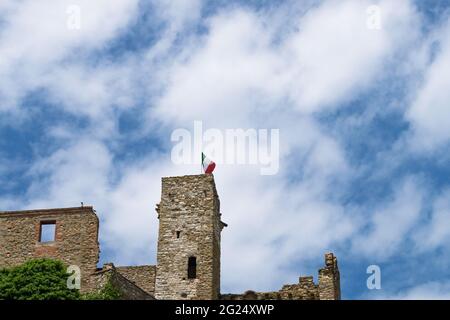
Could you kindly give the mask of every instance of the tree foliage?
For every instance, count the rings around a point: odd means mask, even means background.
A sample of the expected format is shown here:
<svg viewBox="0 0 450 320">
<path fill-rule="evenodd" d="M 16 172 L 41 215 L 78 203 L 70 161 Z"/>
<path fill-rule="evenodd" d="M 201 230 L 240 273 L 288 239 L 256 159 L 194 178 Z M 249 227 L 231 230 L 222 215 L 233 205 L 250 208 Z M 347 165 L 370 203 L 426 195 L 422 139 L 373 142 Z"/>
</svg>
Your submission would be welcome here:
<svg viewBox="0 0 450 320">
<path fill-rule="evenodd" d="M 66 267 L 62 262 L 50 259 L 35 259 L 30 260 L 19 266 L 7 269 L 0 270 L 0 299 L 29 300 L 67 300 L 80 299 L 81 297 L 79 290 L 67 288 L 67 281 L 69 274 L 66 273 Z"/>
<path fill-rule="evenodd" d="M 110 281 L 108 281 L 104 287 L 98 292 L 93 293 L 89 293 L 82 295 L 81 299 L 86 300 L 117 300 L 121 299 L 121 293 L 112 285 Z"/>
</svg>

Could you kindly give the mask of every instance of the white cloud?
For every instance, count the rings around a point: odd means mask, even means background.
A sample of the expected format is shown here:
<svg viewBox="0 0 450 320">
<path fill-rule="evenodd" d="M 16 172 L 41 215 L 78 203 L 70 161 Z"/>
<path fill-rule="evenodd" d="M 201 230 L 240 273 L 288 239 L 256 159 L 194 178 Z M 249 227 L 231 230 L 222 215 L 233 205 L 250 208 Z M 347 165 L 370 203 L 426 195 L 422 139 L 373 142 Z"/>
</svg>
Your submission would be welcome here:
<svg viewBox="0 0 450 320">
<path fill-rule="evenodd" d="M 412 135 L 409 142 L 413 150 L 428 150 L 433 149 L 449 141 L 450 137 L 450 92 L 447 87 L 450 82 L 450 20 L 437 32 L 438 41 L 440 48 L 436 54 L 436 58 L 426 70 L 423 83 L 416 97 L 407 113 L 407 117 L 412 125 Z M 429 46 L 437 43 L 430 41 Z"/>
<path fill-rule="evenodd" d="M 450 300 L 450 282 L 446 281 L 434 281 L 432 282 L 428 282 L 412 287 L 406 289 L 400 292 L 380 295 L 377 299 L 383 299 L 406 300 Z"/>
<path fill-rule="evenodd" d="M 58 108 L 78 117 L 87 117 L 96 125 L 92 127 L 91 133 L 99 137 L 107 137 L 116 132 L 117 113 L 135 106 L 139 89 L 135 87 L 136 81 L 133 69 L 137 68 L 135 61 L 129 60 L 115 64 L 107 63 L 96 66 L 89 66 L 77 63 L 59 66 L 56 70 L 53 70 L 42 77 L 41 84 L 50 89 L 46 99 Z"/>
<path fill-rule="evenodd" d="M 181 59 L 175 62 L 169 70 L 169 85 L 157 106 L 157 113 L 166 120 L 173 119 L 180 122 L 196 119 L 207 119 L 215 124 L 219 122 L 247 123 L 253 112 L 272 112 L 294 105 L 299 112 L 308 113 L 315 112 L 347 100 L 373 84 L 374 80 L 383 75 L 386 66 L 392 56 L 416 39 L 418 27 L 416 14 L 408 1 L 382 1 L 380 5 L 383 19 L 383 29 L 376 31 L 366 28 L 368 2 L 340 1 L 328 1 L 298 18 L 298 24 L 292 25 L 288 33 L 280 37 L 278 28 L 280 23 L 272 21 L 273 15 L 256 14 L 249 10 L 237 9 L 211 18 L 208 24 L 209 33 L 186 47 Z"/>
<path fill-rule="evenodd" d="M 53 207 L 60 207 L 65 205 L 78 206 L 82 200 L 86 203 L 94 203 L 94 200 L 105 197 L 108 190 L 108 174 L 111 167 L 112 156 L 106 147 L 102 143 L 84 138 L 73 142 L 66 147 L 62 147 L 48 157 L 37 160 L 29 170 L 29 175 L 34 178 L 34 182 L 29 189 L 28 195 L 32 202 L 27 206 L 41 208 L 46 206 Z"/>
<path fill-rule="evenodd" d="M 422 228 L 419 231 L 414 237 L 417 247 L 422 251 L 429 251 L 441 247 L 447 247 L 450 243 L 450 190 L 445 190 L 434 200 L 430 219 L 423 222 Z"/>
<path fill-rule="evenodd" d="M 227 14 L 212 18 L 209 33 L 205 38 L 200 39 L 190 47 L 184 49 L 189 55 L 186 63 L 184 58 L 169 69 L 171 75 L 166 93 L 162 96 L 157 109 L 158 115 L 165 120 L 177 120 L 181 122 L 195 119 L 212 120 L 215 126 L 224 122 L 230 123 L 241 120 L 245 121 L 254 107 L 253 101 L 248 101 L 252 91 L 259 92 L 267 87 L 268 79 L 276 83 L 276 79 L 271 79 L 273 75 L 273 66 L 279 64 L 272 52 L 267 52 L 267 46 L 269 39 L 258 18 L 246 12 L 240 10 L 231 14 Z M 277 91 L 275 83 L 273 91 Z M 265 97 L 269 96 L 263 93 Z"/>
<path fill-rule="evenodd" d="M 185 27 L 185 26 L 196 22 L 200 17 L 202 6 L 203 4 L 201 0 L 157 0 L 153 0 L 152 3 L 155 7 L 158 12 L 160 18 L 165 20 L 169 22 L 171 26 L 167 29 L 173 32 L 179 32 L 181 28 Z"/>
<path fill-rule="evenodd" d="M 417 17 L 409 1 L 380 1 L 378 5 L 380 9 L 382 25 L 380 30 L 372 30 L 367 27 L 367 9 L 372 3 L 365 1 L 329 1 L 307 15 L 299 23 L 299 32 L 292 35 L 286 43 L 288 61 L 286 69 L 290 74 L 290 94 L 298 109 L 303 112 L 312 112 L 328 107 L 338 107 L 339 103 L 351 99 L 357 93 L 376 83 L 377 78 L 383 75 L 390 57 L 396 54 L 399 48 L 403 48 L 411 43 L 417 34 Z"/>
<path fill-rule="evenodd" d="M 39 89 L 46 84 L 41 82 L 55 66 L 64 59 L 71 57 L 81 57 L 90 50 L 99 49 L 125 27 L 137 9 L 138 0 L 121 0 L 115 1 L 113 6 L 109 1 L 103 0 L 99 1 L 79 0 L 75 4 L 71 1 L 67 0 L 55 2 L 51 0 L 37 1 L 18 1 L 7 6 L 8 10 L 4 17 L 5 21 L 0 34 L 0 72 L 2 76 L 0 80 L 0 111 L 15 110 L 20 99 L 31 90 Z M 68 16 L 67 9 L 72 5 L 76 5 L 80 8 L 81 18 L 80 29 L 72 30 L 67 27 Z"/>
<path fill-rule="evenodd" d="M 395 254 L 403 242 L 407 240 L 409 231 L 415 226 L 419 219 L 423 204 L 424 193 L 420 185 L 420 180 L 413 177 L 409 177 L 395 187 L 392 201 L 380 206 L 375 212 L 367 215 L 366 230 L 362 229 L 360 235 L 352 240 L 353 248 L 355 252 L 364 256 L 374 258 L 383 261 Z"/>
<path fill-rule="evenodd" d="M 24 62 L 43 64 L 54 62 L 66 55 L 80 53 L 87 49 L 99 48 L 107 41 L 113 38 L 120 29 L 126 26 L 137 7 L 137 0 L 121 0 L 115 1 L 114 5 L 105 0 L 95 1 L 80 0 L 75 3 L 71 1 L 58 1 L 44 0 L 39 2 L 33 1 L 24 1 L 16 2 L 11 14 L 6 16 L 6 26 L 1 33 L 1 40 L 2 66 Z M 67 9 L 71 6 L 79 6 L 81 19 L 80 29 L 73 30 L 67 27 L 68 16 Z"/>
</svg>

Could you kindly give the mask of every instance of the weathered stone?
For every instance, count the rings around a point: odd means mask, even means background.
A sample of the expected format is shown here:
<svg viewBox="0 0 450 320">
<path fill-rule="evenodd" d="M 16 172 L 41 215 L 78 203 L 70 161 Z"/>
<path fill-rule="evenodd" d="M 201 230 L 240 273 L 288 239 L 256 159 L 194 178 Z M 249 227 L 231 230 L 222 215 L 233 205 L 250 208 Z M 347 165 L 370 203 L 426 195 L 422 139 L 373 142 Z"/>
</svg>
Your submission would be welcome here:
<svg viewBox="0 0 450 320">
<path fill-rule="evenodd" d="M 299 283 L 297 284 L 284 285 L 281 290 L 273 292 L 261 292 L 247 291 L 243 294 L 227 294 L 221 295 L 221 300 L 336 300 L 340 299 L 339 274 L 336 257 L 333 254 L 329 253 L 325 255 L 325 267 L 319 270 L 319 285 L 315 284 L 312 276 L 302 277 L 299 278 Z"/>
<path fill-rule="evenodd" d="M 340 300 L 340 275 L 337 263 L 337 258 L 331 253 L 325 254 L 325 267 L 319 270 L 319 291 L 321 300 Z"/>
<path fill-rule="evenodd" d="M 154 296 L 150 294 L 144 290 L 135 283 L 124 277 L 115 266 L 111 263 L 109 264 L 105 264 L 103 268 L 91 275 L 91 282 L 95 284 L 96 288 L 97 289 L 92 291 L 100 291 L 109 282 L 120 294 L 120 299 L 125 300 L 154 300 Z M 136 272 L 132 272 L 131 275 L 136 277 Z M 145 271 L 149 271 L 147 270 L 143 269 Z"/>
<path fill-rule="evenodd" d="M 52 209 L 0 212 L 0 268 L 16 266 L 30 259 L 44 257 L 58 259 L 69 265 L 77 265 L 81 271 L 81 291 L 85 292 L 91 290 L 90 275 L 95 272 L 99 257 L 98 231 L 99 221 L 92 207 L 79 207 L 75 208 Z M 55 236 L 55 241 L 42 243 L 40 239 L 41 224 L 49 222 L 56 223 Z"/>
<path fill-rule="evenodd" d="M 152 265 L 145 265 L 143 266 L 123 266 L 115 268 L 117 272 L 134 284 L 142 289 L 149 294 L 154 295 L 155 291 L 156 266 Z"/>
<path fill-rule="evenodd" d="M 318 284 L 314 284 L 313 277 L 300 277 L 297 284 L 284 285 L 279 291 L 267 292 L 247 291 L 243 294 L 220 294 L 220 251 L 221 231 L 226 224 L 221 221 L 220 204 L 213 175 L 208 174 L 188 176 L 162 178 L 162 186 L 161 201 L 156 207 L 159 220 L 159 232 L 157 258 L 157 266 L 132 266 L 116 267 L 112 264 L 106 264 L 100 269 L 96 268 L 99 257 L 98 230 L 99 226 L 98 219 L 92 207 L 52 209 L 0 212 L 0 268 L 15 266 L 33 258 L 44 257 L 58 259 L 69 265 L 78 265 L 81 270 L 81 292 L 95 292 L 101 290 L 108 281 L 121 292 L 123 299 L 212 299 L 235 300 L 275 300 L 284 299 L 307 300 L 329 300 L 340 299 L 340 276 L 336 257 L 331 253 L 325 254 L 325 267 L 319 270 Z M 41 223 L 55 222 L 55 241 L 44 243 L 40 242 Z M 188 267 L 190 259 L 195 258 L 195 266 Z"/>
<path fill-rule="evenodd" d="M 212 174 L 202 175 L 162 178 L 162 192 L 161 201 L 157 208 L 159 219 L 159 231 L 155 293 L 156 299 L 218 299 L 220 292 L 220 232 L 225 225 L 220 219 L 220 203 Z M 196 260 L 195 277 L 189 278 L 188 271 L 188 264 L 189 258 Z"/>
</svg>

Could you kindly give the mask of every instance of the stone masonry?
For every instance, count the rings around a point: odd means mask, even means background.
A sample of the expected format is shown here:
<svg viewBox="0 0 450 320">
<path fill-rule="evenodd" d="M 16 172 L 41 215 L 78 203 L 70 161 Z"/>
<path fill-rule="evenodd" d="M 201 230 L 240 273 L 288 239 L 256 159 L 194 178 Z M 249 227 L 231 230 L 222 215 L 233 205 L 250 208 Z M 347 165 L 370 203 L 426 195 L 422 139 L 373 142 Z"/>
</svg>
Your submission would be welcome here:
<svg viewBox="0 0 450 320">
<path fill-rule="evenodd" d="M 82 291 L 92 291 L 89 275 L 95 271 L 99 258 L 98 230 L 99 220 L 92 207 L 78 207 L 75 208 L 32 210 L 8 212 L 0 212 L 0 268 L 16 266 L 32 258 L 44 257 L 58 259 L 69 265 L 78 265 L 81 270 L 81 283 Z M 48 242 L 40 242 L 40 232 L 42 224 L 51 223 L 56 225 L 54 241 Z"/>
<path fill-rule="evenodd" d="M 82 207 L 18 211 L 0 211 L 0 269 L 18 265 L 30 259 L 42 257 L 58 259 L 69 265 L 78 265 L 81 270 L 81 292 L 94 292 L 100 290 L 108 281 L 121 292 L 123 299 L 149 300 L 154 299 L 188 299 L 259 300 L 289 299 L 302 300 L 340 300 L 340 276 L 336 257 L 331 253 L 325 254 L 325 266 L 319 270 L 318 283 L 314 283 L 313 277 L 300 277 L 297 284 L 284 285 L 279 291 L 265 292 L 246 291 L 242 294 L 220 294 L 220 261 L 221 231 L 227 225 L 221 221 L 220 202 L 212 174 L 197 175 L 162 178 L 161 200 L 156 209 L 159 221 L 159 232 L 157 256 L 157 265 L 115 267 L 112 263 L 105 264 L 102 268 L 97 268 L 100 253 L 98 239 L 99 220 L 93 208 L 89 206 Z M 54 241 L 46 242 L 41 241 L 41 230 L 45 224 L 55 225 Z"/>
<path fill-rule="evenodd" d="M 304 276 L 299 278 L 299 282 L 296 284 L 284 285 L 279 291 L 265 292 L 255 292 L 250 290 L 245 292 L 244 294 L 225 294 L 221 296 L 221 300 L 340 300 L 340 277 L 337 265 L 337 260 L 332 253 L 325 254 L 325 267 L 319 270 L 319 283 L 315 284 L 312 276 Z"/>
<path fill-rule="evenodd" d="M 142 289 L 149 294 L 154 295 L 155 293 L 155 284 L 156 270 L 156 266 L 152 265 L 146 265 L 142 266 L 123 266 L 115 268 L 117 272 Z"/>
<path fill-rule="evenodd" d="M 163 178 L 162 183 L 162 194 L 161 201 L 157 209 L 159 221 L 159 235 L 157 255 L 157 266 L 155 290 L 155 298 L 160 299 L 218 299 L 220 292 L 220 232 L 225 225 L 220 219 L 220 203 L 212 174 L 191 176 Z M 195 259 L 196 276 L 190 278 L 188 272 L 189 267 L 189 259 Z"/>
<path fill-rule="evenodd" d="M 95 288 L 99 289 L 105 287 L 108 282 L 115 288 L 119 291 L 121 300 L 154 300 L 154 296 L 139 286 L 136 282 L 132 281 L 121 273 L 112 263 L 106 263 L 102 269 L 97 271 L 91 275 L 91 281 L 94 285 Z M 135 271 L 139 269 L 134 269 L 130 274 L 136 278 L 140 278 Z M 147 275 L 147 271 L 146 267 L 141 275 Z M 154 278 L 153 281 L 154 284 Z"/>
</svg>

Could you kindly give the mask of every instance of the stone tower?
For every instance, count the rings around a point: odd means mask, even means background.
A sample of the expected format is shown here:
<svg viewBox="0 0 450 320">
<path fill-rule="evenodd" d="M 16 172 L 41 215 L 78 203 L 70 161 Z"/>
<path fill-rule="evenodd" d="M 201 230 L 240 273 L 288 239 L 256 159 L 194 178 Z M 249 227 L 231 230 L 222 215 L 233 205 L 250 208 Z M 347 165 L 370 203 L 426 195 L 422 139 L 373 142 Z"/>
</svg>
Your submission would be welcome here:
<svg viewBox="0 0 450 320">
<path fill-rule="evenodd" d="M 161 201 L 157 208 L 159 223 L 159 234 L 157 256 L 157 265 L 155 289 L 155 299 L 218 299 L 220 294 L 220 239 L 221 231 L 226 224 L 221 221 L 220 206 L 219 198 L 216 189 L 213 175 L 209 174 L 162 178 L 162 190 Z"/>
</svg>

